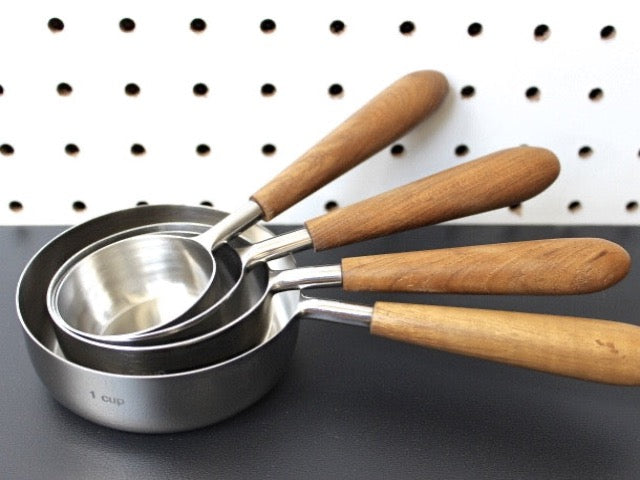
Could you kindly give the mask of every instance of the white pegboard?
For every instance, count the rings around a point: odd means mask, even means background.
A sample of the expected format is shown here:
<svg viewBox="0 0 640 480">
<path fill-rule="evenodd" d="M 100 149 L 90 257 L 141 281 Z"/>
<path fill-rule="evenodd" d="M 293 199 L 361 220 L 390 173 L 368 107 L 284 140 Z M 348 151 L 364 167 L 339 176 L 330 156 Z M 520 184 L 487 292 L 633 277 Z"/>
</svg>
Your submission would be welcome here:
<svg viewBox="0 0 640 480">
<path fill-rule="evenodd" d="M 462 220 L 469 223 L 533 224 L 546 223 L 638 224 L 640 217 L 640 131 L 636 117 L 640 107 L 640 31 L 632 2 L 571 2 L 539 1 L 532 4 L 462 0 L 434 3 L 419 0 L 384 2 L 195 1 L 177 2 L 110 1 L 100 2 L 27 0 L 6 5 L 2 12 L 0 83 L 0 224 L 72 224 L 141 202 L 195 204 L 206 200 L 227 211 L 244 202 L 252 192 L 390 82 L 415 69 L 439 69 L 449 78 L 450 96 L 436 115 L 399 141 L 405 152 L 395 157 L 389 148 L 277 218 L 278 223 L 297 223 L 323 212 L 328 201 L 343 205 L 496 150 L 521 144 L 540 145 L 555 151 L 562 163 L 562 175 L 550 189 L 515 210 L 505 209 Z M 136 23 L 133 31 L 122 32 L 119 22 L 128 17 Z M 203 19 L 207 28 L 195 33 L 190 26 L 193 19 Z M 339 19 L 346 26 L 341 33 L 332 33 L 330 24 Z M 342 85 L 343 93 L 333 98 L 327 91 L 332 84 Z M 208 87 L 207 95 L 195 95 L 192 88 L 200 82 Z M 69 95 L 59 95 L 56 87 L 65 82 L 73 88 Z M 275 29 L 266 33 L 260 29 L 265 18 L 275 22 Z M 49 28 L 50 19 L 60 19 L 65 26 L 56 32 Z M 126 95 L 125 84 L 139 85 L 139 95 Z M 275 94 L 265 96 L 260 92 L 264 83 L 275 86 Z M 403 22 L 411 22 L 414 28 L 408 35 L 400 32 Z M 145 147 L 142 156 L 130 153 L 134 143 Z M 198 144 L 211 148 L 207 156 L 196 153 Z M 262 147 L 274 144 L 276 152 L 265 156 Z M 482 28 L 476 36 L 468 32 L 474 22 Z M 65 149 L 71 143 L 80 150 L 72 156 Z M 531 99 L 525 95 L 531 86 L 539 90 Z M 590 99 L 593 89 L 601 89 L 602 97 Z"/>
</svg>

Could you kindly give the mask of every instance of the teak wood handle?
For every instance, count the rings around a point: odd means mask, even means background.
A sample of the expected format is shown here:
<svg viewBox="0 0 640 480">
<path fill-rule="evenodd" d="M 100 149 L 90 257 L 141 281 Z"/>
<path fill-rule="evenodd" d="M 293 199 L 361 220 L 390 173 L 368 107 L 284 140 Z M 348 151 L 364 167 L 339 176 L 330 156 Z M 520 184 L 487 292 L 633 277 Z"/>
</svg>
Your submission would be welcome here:
<svg viewBox="0 0 640 480">
<path fill-rule="evenodd" d="M 399 79 L 376 96 L 258 191 L 250 198 L 262 208 L 263 220 L 270 220 L 299 201 L 357 165 L 400 137 L 439 107 L 448 92 L 448 82 L 440 72 L 424 70 L 411 73 Z"/>
<path fill-rule="evenodd" d="M 343 289 L 354 291 L 418 292 L 433 293 L 555 295 L 589 293 L 607 288 L 622 279 L 629 272 L 631 258 L 624 248 L 607 240 L 595 238 L 562 238 L 420 251 L 346 258 L 341 261 Z"/>
<path fill-rule="evenodd" d="M 312 239 L 314 248 L 319 251 L 397 232 L 463 217 L 519 203 L 536 195 L 548 187 L 558 177 L 560 166 L 557 158 L 550 150 L 534 147 L 517 147 L 496 152 L 438 173 L 347 207 L 334 210 L 322 216 L 307 221 L 305 225 Z"/>
<path fill-rule="evenodd" d="M 399 304 L 379 302 L 375 304 L 370 330 L 372 334 L 436 349 L 584 380 L 621 385 L 640 385 L 640 326 L 604 320 L 552 315 L 424 305 Z"/>
</svg>

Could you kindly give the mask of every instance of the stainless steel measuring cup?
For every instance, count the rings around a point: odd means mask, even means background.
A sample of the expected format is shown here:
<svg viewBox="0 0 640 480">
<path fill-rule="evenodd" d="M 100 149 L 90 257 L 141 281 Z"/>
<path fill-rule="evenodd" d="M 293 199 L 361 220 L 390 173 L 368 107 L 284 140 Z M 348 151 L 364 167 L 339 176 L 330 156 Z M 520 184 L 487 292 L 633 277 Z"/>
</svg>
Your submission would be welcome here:
<svg viewBox="0 0 640 480">
<path fill-rule="evenodd" d="M 418 71 L 405 76 L 388 87 L 253 195 L 247 204 L 201 235 L 191 238 L 172 236 L 134 237 L 111 244 L 79 262 L 59 282 L 55 299 L 49 299 L 53 314 L 77 330 L 88 329 L 86 333 L 93 335 L 125 334 L 151 328 L 177 319 L 208 290 L 215 279 L 216 262 L 212 252 L 222 241 L 262 219 L 269 220 L 369 157 L 405 133 L 440 105 L 449 87 L 443 74 L 433 71 Z"/>
</svg>

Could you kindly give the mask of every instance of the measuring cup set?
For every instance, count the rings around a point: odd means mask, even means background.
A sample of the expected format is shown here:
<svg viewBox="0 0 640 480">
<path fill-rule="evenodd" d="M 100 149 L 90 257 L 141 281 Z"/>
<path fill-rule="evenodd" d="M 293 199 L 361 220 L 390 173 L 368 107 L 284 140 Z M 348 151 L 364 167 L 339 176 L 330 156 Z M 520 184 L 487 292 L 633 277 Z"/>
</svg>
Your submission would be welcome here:
<svg viewBox="0 0 640 480">
<path fill-rule="evenodd" d="M 640 383 L 638 327 L 608 321 L 538 314 L 378 302 L 372 307 L 308 297 L 301 292 L 307 287 L 338 286 L 351 291 L 551 295 L 587 293 L 606 288 L 623 278 L 629 267 L 629 256 L 620 246 L 599 238 L 554 239 L 346 258 L 339 264 L 297 268 L 291 253 L 311 247 L 319 251 L 516 204 L 543 192 L 559 175 L 559 162 L 553 153 L 542 148 L 523 146 L 501 150 L 307 221 L 302 228 L 277 236 L 256 222 L 269 220 L 397 139 L 439 107 L 449 89 L 442 73 L 419 70 L 396 81 L 320 141 L 230 215 L 212 208 L 169 205 L 144 206 L 107 214 L 65 231 L 42 248 L 27 265 L 18 284 L 17 307 L 34 367 L 55 398 L 71 410 L 95 422 L 118 429 L 141 432 L 167 432 L 191 429 L 224 419 L 256 401 L 274 385 L 284 370 L 295 346 L 299 319 L 307 318 L 364 326 L 374 335 L 567 376 L 606 383 L 633 384 Z M 615 343 L 615 352 L 604 346 Z"/>
</svg>

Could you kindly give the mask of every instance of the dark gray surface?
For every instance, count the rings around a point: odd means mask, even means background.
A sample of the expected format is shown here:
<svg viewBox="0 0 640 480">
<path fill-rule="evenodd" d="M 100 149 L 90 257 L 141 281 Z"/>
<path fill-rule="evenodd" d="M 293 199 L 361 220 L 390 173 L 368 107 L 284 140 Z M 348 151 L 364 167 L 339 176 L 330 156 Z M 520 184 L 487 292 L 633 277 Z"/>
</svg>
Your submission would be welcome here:
<svg viewBox="0 0 640 480">
<path fill-rule="evenodd" d="M 276 388 L 262 400 L 235 417 L 213 426 L 187 433 L 155 436 L 123 433 L 92 424 L 59 406 L 42 386 L 30 364 L 15 310 L 14 296 L 18 277 L 29 258 L 61 228 L 53 227 L 0 227 L 1 283 L 0 311 L 2 326 L 0 362 L 0 478 L 11 479 L 318 478 L 575 479 L 637 479 L 640 475 L 640 389 L 592 384 L 422 349 L 368 336 L 367 330 L 304 320 L 291 368 Z M 336 262 L 341 256 L 473 244 L 569 236 L 600 236 L 622 244 L 635 259 L 640 258 L 640 227 L 492 227 L 442 226 L 423 229 L 322 254 L 304 253 L 297 256 L 301 264 Z M 640 323 L 640 271 L 635 261 L 628 277 L 607 292 L 570 297 L 518 297 L 344 294 L 335 289 L 314 292 L 319 295 L 370 304 L 379 299 L 577 315 Z"/>
</svg>

